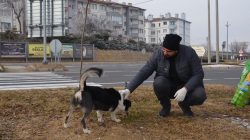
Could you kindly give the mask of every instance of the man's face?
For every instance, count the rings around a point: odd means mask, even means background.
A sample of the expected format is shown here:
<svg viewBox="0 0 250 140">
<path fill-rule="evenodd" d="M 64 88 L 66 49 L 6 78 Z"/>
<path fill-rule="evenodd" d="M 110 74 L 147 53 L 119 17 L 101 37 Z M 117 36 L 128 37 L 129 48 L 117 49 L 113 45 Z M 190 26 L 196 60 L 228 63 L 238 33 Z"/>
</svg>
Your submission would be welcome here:
<svg viewBox="0 0 250 140">
<path fill-rule="evenodd" d="M 162 51 L 163 51 L 165 57 L 169 58 L 170 57 L 176 56 L 176 55 L 178 51 L 169 50 L 169 49 L 162 47 Z"/>
</svg>

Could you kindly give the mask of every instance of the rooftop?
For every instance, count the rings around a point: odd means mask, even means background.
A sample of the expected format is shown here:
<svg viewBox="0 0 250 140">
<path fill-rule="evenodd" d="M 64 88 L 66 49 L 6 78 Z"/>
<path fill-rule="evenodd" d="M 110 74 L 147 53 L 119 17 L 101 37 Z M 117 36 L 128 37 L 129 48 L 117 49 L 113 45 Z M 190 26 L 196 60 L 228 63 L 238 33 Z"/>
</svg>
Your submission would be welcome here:
<svg viewBox="0 0 250 140">
<path fill-rule="evenodd" d="M 139 7 L 133 6 L 132 7 L 132 3 L 127 3 L 129 4 L 124 3 L 120 3 L 114 2 L 110 0 L 92 0 L 91 2 L 103 4 L 110 5 L 116 5 L 124 7 L 130 7 L 142 10 L 146 11 L 145 10 L 145 9 Z"/>
</svg>

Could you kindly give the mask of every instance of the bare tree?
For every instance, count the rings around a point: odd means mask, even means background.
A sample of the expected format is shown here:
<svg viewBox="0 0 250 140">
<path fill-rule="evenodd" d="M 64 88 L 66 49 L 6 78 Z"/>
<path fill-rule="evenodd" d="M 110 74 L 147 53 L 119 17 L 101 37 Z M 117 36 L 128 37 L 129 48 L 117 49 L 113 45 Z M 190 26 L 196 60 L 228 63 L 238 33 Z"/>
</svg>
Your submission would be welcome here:
<svg viewBox="0 0 250 140">
<path fill-rule="evenodd" d="M 235 41 L 231 43 L 231 51 L 237 53 L 241 50 L 244 52 L 247 52 L 248 44 L 247 42 L 239 42 Z"/>
<path fill-rule="evenodd" d="M 112 29 L 112 24 L 111 20 L 110 20 L 106 17 L 107 18 L 102 18 L 98 17 L 93 14 L 92 14 L 90 10 L 88 10 L 88 14 L 86 22 L 86 26 L 84 23 L 85 19 L 85 8 L 84 8 L 80 11 L 79 11 L 74 20 L 74 25 L 76 25 L 76 28 L 74 32 L 77 35 L 81 35 L 84 27 L 85 25 L 85 33 L 88 33 L 85 35 L 92 35 L 94 33 L 102 33 L 107 31 L 111 31 Z"/>
<path fill-rule="evenodd" d="M 15 16 L 17 20 L 19 25 L 19 30 L 21 34 L 22 32 L 22 26 L 21 19 L 23 14 L 25 10 L 25 4 L 23 0 L 7 0 L 7 2 L 8 6 L 12 9 Z M 24 28 L 23 30 L 25 30 Z"/>
</svg>

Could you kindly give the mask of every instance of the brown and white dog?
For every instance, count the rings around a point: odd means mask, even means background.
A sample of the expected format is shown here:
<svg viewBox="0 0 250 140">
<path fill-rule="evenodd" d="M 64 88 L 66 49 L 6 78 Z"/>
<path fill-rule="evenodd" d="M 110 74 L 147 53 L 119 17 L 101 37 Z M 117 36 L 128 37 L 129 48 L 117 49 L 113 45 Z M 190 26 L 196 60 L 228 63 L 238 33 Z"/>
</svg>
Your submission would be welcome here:
<svg viewBox="0 0 250 140">
<path fill-rule="evenodd" d="M 116 122 L 120 122 L 121 120 L 116 117 L 116 113 L 121 110 L 121 111 L 125 111 L 128 116 L 128 110 L 130 106 L 131 108 L 131 101 L 125 99 L 125 95 L 120 94 L 118 91 L 113 88 L 104 88 L 93 86 L 88 86 L 86 85 L 86 81 L 89 76 L 96 75 L 101 76 L 103 72 L 103 70 L 99 68 L 88 68 L 82 75 L 80 81 L 80 90 L 77 92 L 75 94 L 71 101 L 70 108 L 65 120 L 64 125 L 65 128 L 67 128 L 69 119 L 73 112 L 77 106 L 81 106 L 80 107 L 83 113 L 83 117 L 81 121 L 81 123 L 83 127 L 83 132 L 86 133 L 91 133 L 91 132 L 87 127 L 86 122 L 86 118 L 91 114 L 92 110 L 96 110 L 98 121 L 99 122 L 103 122 L 101 111 L 110 111 L 111 113 L 111 119 Z"/>
</svg>

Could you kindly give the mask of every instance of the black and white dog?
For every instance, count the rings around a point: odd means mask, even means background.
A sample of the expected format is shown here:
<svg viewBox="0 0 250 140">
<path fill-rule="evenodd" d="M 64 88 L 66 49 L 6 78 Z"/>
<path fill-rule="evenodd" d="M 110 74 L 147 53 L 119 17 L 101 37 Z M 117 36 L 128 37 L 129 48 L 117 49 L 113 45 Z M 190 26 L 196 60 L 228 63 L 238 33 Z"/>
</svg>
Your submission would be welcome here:
<svg viewBox="0 0 250 140">
<path fill-rule="evenodd" d="M 87 128 L 86 123 L 86 118 L 91 114 L 92 110 L 96 110 L 98 121 L 99 122 L 103 122 L 101 111 L 110 111 L 111 113 L 111 119 L 116 122 L 120 122 L 121 120 L 116 118 L 116 113 L 120 110 L 125 111 L 128 116 L 128 110 L 130 106 L 131 108 L 131 101 L 124 99 L 125 95 L 120 94 L 118 91 L 113 88 L 102 88 L 94 86 L 88 86 L 86 85 L 86 81 L 89 76 L 96 75 L 101 76 L 103 72 L 103 70 L 99 68 L 88 68 L 82 75 L 80 81 L 80 90 L 77 92 L 75 94 L 71 101 L 70 109 L 67 115 L 64 123 L 64 127 L 67 128 L 67 124 L 69 120 L 70 117 L 77 106 L 81 106 L 80 107 L 83 113 L 83 117 L 81 121 L 81 123 L 83 127 L 83 132 L 86 133 L 91 133 L 91 131 Z"/>
</svg>

